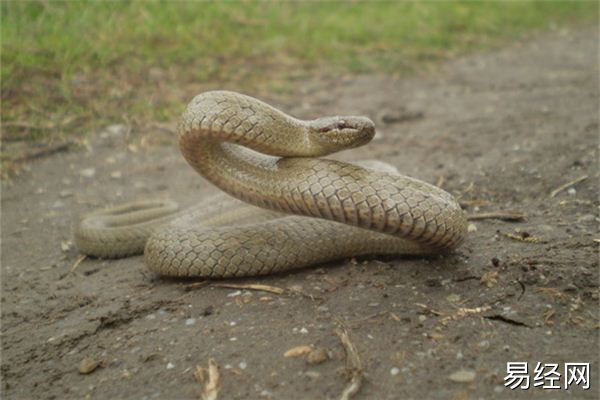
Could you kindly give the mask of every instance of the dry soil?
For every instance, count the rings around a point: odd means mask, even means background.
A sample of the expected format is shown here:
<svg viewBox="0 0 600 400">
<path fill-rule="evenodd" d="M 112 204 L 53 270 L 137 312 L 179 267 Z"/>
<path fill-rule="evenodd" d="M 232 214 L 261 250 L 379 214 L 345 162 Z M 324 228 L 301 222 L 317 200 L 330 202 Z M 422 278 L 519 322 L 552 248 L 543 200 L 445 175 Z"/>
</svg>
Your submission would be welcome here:
<svg viewBox="0 0 600 400">
<path fill-rule="evenodd" d="M 163 279 L 147 271 L 140 256 L 116 261 L 85 259 L 71 272 L 79 256 L 72 243 L 71 228 L 79 215 L 105 205 L 134 199 L 169 196 L 187 205 L 216 190 L 187 167 L 176 147 L 171 125 L 148 132 L 130 132 L 125 125 L 114 125 L 90 135 L 87 144 L 31 162 L 25 173 L 2 185 L 1 280 L 2 397 L 6 399 L 198 399 L 203 388 L 192 372 L 213 358 L 221 371 L 220 399 L 311 399 L 338 398 L 353 371 L 336 330 L 344 326 L 362 361 L 363 382 L 356 399 L 456 399 L 561 398 L 599 398 L 599 384 L 598 141 L 598 29 L 580 31 L 562 31 L 512 44 L 505 48 L 452 61 L 436 70 L 400 80 L 381 75 L 299 82 L 292 93 L 261 97 L 297 117 L 308 118 L 330 114 L 364 114 L 376 120 L 379 134 L 371 144 L 336 156 L 343 160 L 376 158 L 396 165 L 401 172 L 440 185 L 458 197 L 468 213 L 516 211 L 526 214 L 525 221 L 473 220 L 468 241 L 452 255 L 442 257 L 345 260 L 278 276 L 221 282 Z M 591 363 L 591 388 L 547 389 L 532 386 L 536 363 L 558 363 L 563 385 L 565 362 Z M 507 362 L 528 362 L 532 388 L 511 390 L 504 386 Z M 305 357 L 283 357 L 288 349 L 304 345 L 325 349 L 323 362 L 310 364 Z M 284 289 L 283 294 L 219 287 L 224 283 L 260 283 Z M 582 176 L 588 177 L 552 196 L 552 191 Z M 79 371 L 83 359 L 90 363 L 85 375 Z M 197 93 L 181 88 L 189 99 Z"/>
</svg>

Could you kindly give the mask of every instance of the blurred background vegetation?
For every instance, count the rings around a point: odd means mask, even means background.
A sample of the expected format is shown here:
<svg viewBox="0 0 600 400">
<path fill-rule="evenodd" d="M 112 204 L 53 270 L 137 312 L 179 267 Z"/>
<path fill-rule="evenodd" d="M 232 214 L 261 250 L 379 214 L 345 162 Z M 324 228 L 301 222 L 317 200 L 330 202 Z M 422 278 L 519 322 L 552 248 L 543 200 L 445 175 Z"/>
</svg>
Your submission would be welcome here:
<svg viewBox="0 0 600 400">
<path fill-rule="evenodd" d="M 566 29 L 598 23 L 598 5 L 597 1 L 399 2 L 338 2 L 284 3 L 262 2 L 68 1 L 3 1 L 1 5 L 1 113 L 4 141 L 53 141 L 81 137 L 100 125 L 124 121 L 141 129 L 148 123 L 173 123 L 195 91 L 221 87 L 259 93 L 294 91 L 294 86 L 314 76 L 376 72 L 403 75 L 475 49 L 489 49 L 532 32 Z"/>
</svg>

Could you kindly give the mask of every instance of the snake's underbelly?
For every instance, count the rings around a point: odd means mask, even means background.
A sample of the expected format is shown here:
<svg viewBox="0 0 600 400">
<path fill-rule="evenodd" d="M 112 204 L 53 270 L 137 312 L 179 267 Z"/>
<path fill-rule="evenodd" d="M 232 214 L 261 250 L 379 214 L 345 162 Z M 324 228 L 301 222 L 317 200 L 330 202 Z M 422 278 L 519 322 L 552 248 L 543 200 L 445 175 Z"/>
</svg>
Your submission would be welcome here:
<svg viewBox="0 0 600 400">
<path fill-rule="evenodd" d="M 246 203 L 225 196 L 217 197 L 188 211 L 176 212 L 171 202 L 132 204 L 91 214 L 76 228 L 75 238 L 81 252 L 102 257 L 117 257 L 144 252 L 147 266 L 160 274 L 174 276 L 225 277 L 259 275 L 299 268 L 337 259 L 370 254 L 427 254 L 447 251 L 459 246 L 466 234 L 466 217 L 453 196 L 430 184 L 395 173 L 337 161 L 307 157 L 312 152 L 323 152 L 303 137 L 309 122 L 297 120 L 258 100 L 232 92 L 207 92 L 196 97 L 185 112 L 179 128 L 179 144 L 184 157 L 194 169 L 225 192 Z M 275 157 L 247 151 L 238 145 L 246 146 L 263 153 L 283 156 Z"/>
</svg>

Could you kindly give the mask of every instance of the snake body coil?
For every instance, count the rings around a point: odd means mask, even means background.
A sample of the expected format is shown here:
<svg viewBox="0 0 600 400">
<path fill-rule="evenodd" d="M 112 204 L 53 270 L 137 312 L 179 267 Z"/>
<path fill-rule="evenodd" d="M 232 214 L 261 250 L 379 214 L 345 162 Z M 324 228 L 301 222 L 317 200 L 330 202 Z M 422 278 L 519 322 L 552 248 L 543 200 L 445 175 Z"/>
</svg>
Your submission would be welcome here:
<svg viewBox="0 0 600 400">
<path fill-rule="evenodd" d="M 188 106 L 179 125 L 179 146 L 184 157 L 195 170 L 226 193 L 244 202 L 222 195 L 186 211 L 178 212 L 173 202 L 134 203 L 94 213 L 82 220 L 75 232 L 76 243 L 83 253 L 103 257 L 119 257 L 144 252 L 147 266 L 158 274 L 176 276 L 224 277 L 268 274 L 342 258 L 370 254 L 427 254 L 448 251 L 460 245 L 466 234 L 466 218 L 456 200 L 448 193 L 427 183 L 395 173 L 332 160 L 313 158 L 364 144 L 372 138 L 375 132 L 373 123 L 365 117 L 327 117 L 309 121 L 295 119 L 259 100 L 233 92 L 213 91 L 197 95 Z"/>
</svg>

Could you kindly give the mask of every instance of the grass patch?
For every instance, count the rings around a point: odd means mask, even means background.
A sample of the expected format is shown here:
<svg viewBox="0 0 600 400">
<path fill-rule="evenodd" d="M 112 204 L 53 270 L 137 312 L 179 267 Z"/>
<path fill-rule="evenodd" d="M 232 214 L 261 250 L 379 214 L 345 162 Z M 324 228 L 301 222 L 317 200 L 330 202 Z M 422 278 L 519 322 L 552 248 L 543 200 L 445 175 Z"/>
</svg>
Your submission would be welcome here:
<svg viewBox="0 0 600 400">
<path fill-rule="evenodd" d="M 99 124 L 129 120 L 135 127 L 150 122 L 174 121 L 194 91 L 222 86 L 244 90 L 268 86 L 279 92 L 292 78 L 301 79 L 314 73 L 363 72 L 403 73 L 423 63 L 445 59 L 467 51 L 491 46 L 529 31 L 575 23 L 591 23 L 597 19 L 598 5 L 594 1 L 477 2 L 277 3 L 251 2 L 141 2 L 135 1 L 101 2 L 4 1 L 1 5 L 2 60 L 1 71 L 2 122 L 5 140 L 49 139 L 86 133 Z"/>
</svg>

